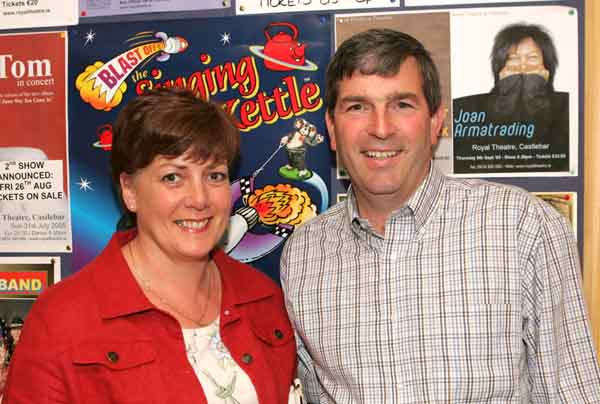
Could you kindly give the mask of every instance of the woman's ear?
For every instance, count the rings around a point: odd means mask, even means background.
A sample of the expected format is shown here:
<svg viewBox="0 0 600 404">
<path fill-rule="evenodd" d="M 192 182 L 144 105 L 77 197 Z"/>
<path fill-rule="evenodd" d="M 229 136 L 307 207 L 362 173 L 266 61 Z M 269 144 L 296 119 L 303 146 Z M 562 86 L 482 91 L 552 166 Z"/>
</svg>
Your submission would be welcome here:
<svg viewBox="0 0 600 404">
<path fill-rule="evenodd" d="M 135 213 L 137 208 L 135 188 L 133 182 L 133 177 L 130 175 L 125 173 L 121 173 L 119 178 L 120 182 L 121 191 L 123 202 L 126 208 L 131 212 Z"/>
</svg>

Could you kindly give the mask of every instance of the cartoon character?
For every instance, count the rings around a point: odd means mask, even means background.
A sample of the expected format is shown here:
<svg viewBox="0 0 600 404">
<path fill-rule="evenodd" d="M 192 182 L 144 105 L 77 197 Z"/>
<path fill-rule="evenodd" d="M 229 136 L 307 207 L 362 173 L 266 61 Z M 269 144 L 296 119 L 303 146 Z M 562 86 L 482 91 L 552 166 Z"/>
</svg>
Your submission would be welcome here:
<svg viewBox="0 0 600 404">
<path fill-rule="evenodd" d="M 298 36 L 299 32 L 297 27 L 293 24 L 288 22 L 273 22 L 265 28 L 264 33 L 267 40 L 264 49 L 264 54 L 274 60 L 265 59 L 265 67 L 272 70 L 283 71 L 288 71 L 294 69 L 291 67 L 285 65 L 290 65 L 303 66 L 305 63 L 305 44 L 301 44 L 298 40 Z M 285 27 L 292 31 L 292 35 L 282 31 L 277 32 L 273 37 L 269 33 L 270 27 Z"/>
<path fill-rule="evenodd" d="M 163 41 L 164 47 L 163 51 L 156 57 L 156 60 L 162 62 L 169 60 L 171 54 L 175 54 L 183 52 L 187 49 L 189 45 L 186 39 L 182 37 L 178 36 L 173 36 L 169 37 L 166 33 L 162 32 L 156 32 L 155 37 L 160 39 Z"/>
<path fill-rule="evenodd" d="M 296 170 L 299 179 L 304 179 L 310 177 L 311 173 L 306 167 L 305 159 L 306 153 L 306 145 L 315 146 L 323 142 L 324 139 L 322 135 L 317 133 L 316 126 L 301 118 L 296 118 L 294 122 L 294 132 L 291 133 L 281 138 L 280 144 L 285 145 L 289 163 L 283 169 L 288 172 Z"/>
<path fill-rule="evenodd" d="M 237 208 L 230 218 L 229 226 L 221 247 L 230 256 L 243 262 L 251 262 L 268 254 L 284 242 L 296 227 L 315 217 L 318 211 L 307 192 L 289 184 L 267 185 L 261 188 L 255 188 L 254 176 L 241 178 L 232 183 L 232 201 L 234 205 L 241 201 L 241 206 Z"/>
<path fill-rule="evenodd" d="M 318 65 L 307 59 L 306 55 L 307 45 L 299 40 L 299 30 L 297 26 L 289 22 L 271 22 L 264 30 L 266 41 L 264 46 L 258 45 L 250 45 L 249 50 L 255 55 L 263 59 L 265 68 L 269 70 L 283 72 L 294 70 L 314 71 L 318 70 Z M 268 31 L 276 31 L 273 35 Z"/>
</svg>

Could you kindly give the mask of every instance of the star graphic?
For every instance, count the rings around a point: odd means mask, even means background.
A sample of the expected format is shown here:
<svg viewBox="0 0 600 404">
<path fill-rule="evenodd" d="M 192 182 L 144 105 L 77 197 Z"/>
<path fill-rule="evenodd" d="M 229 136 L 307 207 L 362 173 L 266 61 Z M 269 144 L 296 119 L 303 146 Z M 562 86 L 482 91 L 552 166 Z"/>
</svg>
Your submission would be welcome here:
<svg viewBox="0 0 600 404">
<path fill-rule="evenodd" d="M 221 34 L 221 38 L 220 41 L 221 41 L 223 45 L 230 44 L 231 37 L 230 33 L 225 32 Z"/>
<path fill-rule="evenodd" d="M 85 41 L 84 46 L 88 44 L 89 43 L 93 42 L 94 38 L 95 39 L 96 34 L 91 28 L 85 35 Z"/>
<path fill-rule="evenodd" d="M 76 183 L 80 188 L 80 190 L 84 190 L 82 191 L 86 192 L 89 190 L 94 191 L 94 190 L 91 186 L 91 184 L 92 182 L 80 177 L 80 181 Z"/>
</svg>

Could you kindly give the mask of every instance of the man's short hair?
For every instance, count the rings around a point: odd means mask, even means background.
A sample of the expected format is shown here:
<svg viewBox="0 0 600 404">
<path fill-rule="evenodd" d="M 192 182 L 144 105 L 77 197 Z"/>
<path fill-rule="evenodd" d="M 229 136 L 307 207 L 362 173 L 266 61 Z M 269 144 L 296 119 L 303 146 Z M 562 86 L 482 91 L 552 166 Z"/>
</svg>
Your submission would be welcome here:
<svg viewBox="0 0 600 404">
<path fill-rule="evenodd" d="M 434 114 L 441 105 L 441 90 L 438 72 L 430 54 L 418 40 L 408 34 L 390 29 L 369 29 L 369 30 L 355 34 L 340 45 L 328 66 L 326 77 L 326 97 L 327 112 L 333 117 L 338 95 L 339 82 L 352 76 L 356 71 L 364 75 L 376 75 L 387 77 L 395 75 L 408 57 L 414 57 L 419 67 L 422 80 L 422 87 L 427 103 L 430 115 Z"/>
<path fill-rule="evenodd" d="M 530 38 L 535 42 L 542 52 L 544 66 L 549 72 L 548 85 L 549 89 L 553 91 L 553 82 L 558 62 L 557 52 L 552 39 L 548 32 L 542 26 L 531 24 L 516 23 L 507 26 L 497 33 L 495 37 L 493 47 L 490 55 L 493 75 L 495 84 L 499 81 L 499 76 L 500 72 L 504 67 L 509 56 L 510 48 L 517 45 L 526 38 Z"/>
</svg>

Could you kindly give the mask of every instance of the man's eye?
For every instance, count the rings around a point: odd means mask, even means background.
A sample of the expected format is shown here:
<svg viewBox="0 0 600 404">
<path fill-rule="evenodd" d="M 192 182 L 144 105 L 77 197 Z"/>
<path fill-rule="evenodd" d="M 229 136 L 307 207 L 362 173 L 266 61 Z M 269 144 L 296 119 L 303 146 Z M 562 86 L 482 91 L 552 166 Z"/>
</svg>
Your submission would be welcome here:
<svg viewBox="0 0 600 404">
<path fill-rule="evenodd" d="M 399 101 L 393 104 L 396 109 L 410 109 L 414 108 L 413 104 L 412 104 L 409 102 L 401 101 Z"/>
<path fill-rule="evenodd" d="M 160 179 L 164 182 L 166 182 L 170 183 L 178 181 L 180 178 L 181 177 L 177 174 L 173 173 L 170 173 L 165 175 Z"/>
<path fill-rule="evenodd" d="M 359 111 L 364 109 L 363 105 L 361 104 L 352 104 L 347 107 L 347 111 Z"/>
<path fill-rule="evenodd" d="M 209 179 L 214 182 L 218 182 L 227 181 L 228 179 L 228 174 L 223 172 L 213 172 L 209 174 Z"/>
</svg>

